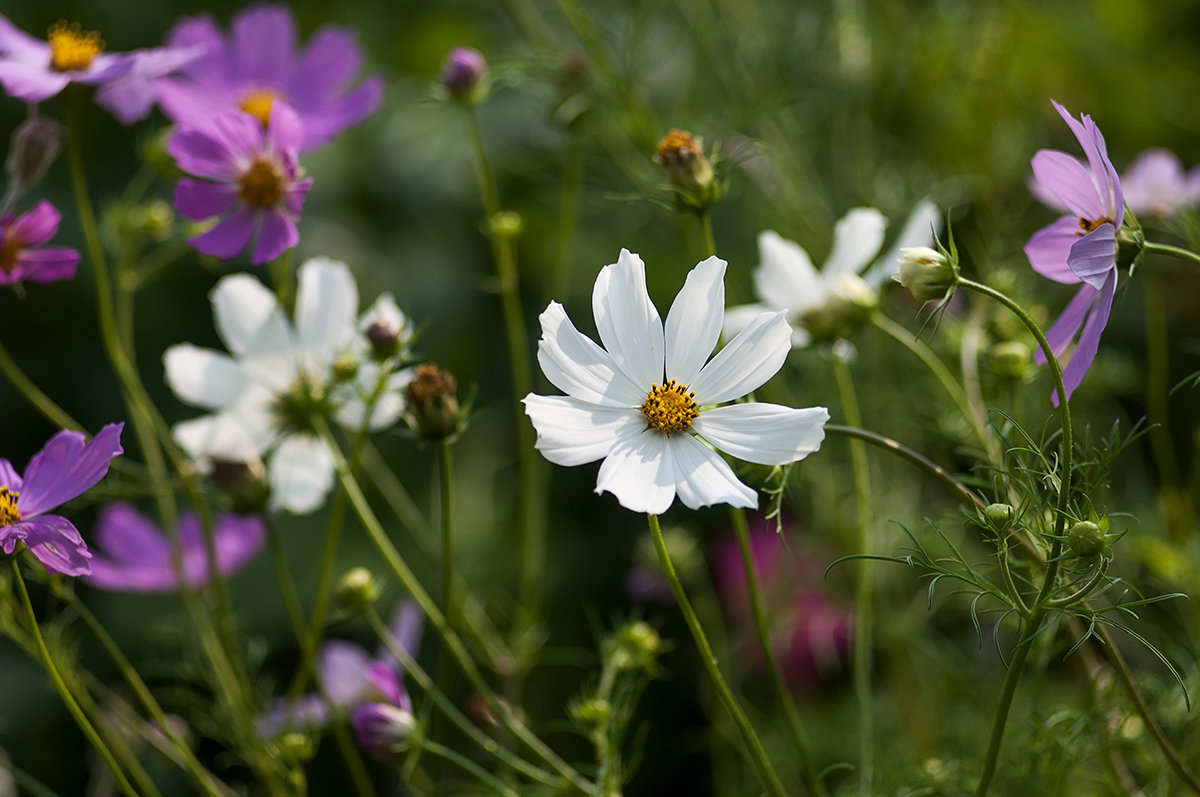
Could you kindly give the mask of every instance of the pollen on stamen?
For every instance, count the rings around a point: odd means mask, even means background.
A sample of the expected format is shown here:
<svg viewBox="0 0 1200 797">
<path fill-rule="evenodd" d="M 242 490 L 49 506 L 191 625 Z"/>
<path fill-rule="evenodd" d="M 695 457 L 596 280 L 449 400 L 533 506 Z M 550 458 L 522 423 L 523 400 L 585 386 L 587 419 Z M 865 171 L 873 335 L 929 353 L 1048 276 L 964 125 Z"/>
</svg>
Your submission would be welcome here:
<svg viewBox="0 0 1200 797">
<path fill-rule="evenodd" d="M 1094 220 L 1083 217 L 1079 217 L 1079 225 L 1082 231 L 1075 234 L 1079 236 L 1087 234 L 1093 231 L 1103 224 L 1107 223 L 1111 224 L 1113 220 L 1105 215 Z"/>
<path fill-rule="evenodd" d="M 13 524 L 21 520 L 21 514 L 17 507 L 17 501 L 20 494 L 11 490 L 7 487 L 0 487 L 0 527 Z"/>
<path fill-rule="evenodd" d="M 238 105 L 241 110 L 257 118 L 264 128 L 269 124 L 271 110 L 276 100 L 282 99 L 282 95 L 276 91 L 268 89 L 255 89 L 248 92 L 243 96 Z"/>
<path fill-rule="evenodd" d="M 285 193 L 286 182 L 279 166 L 259 157 L 239 176 L 239 198 L 252 208 L 270 207 L 279 202 Z"/>
<path fill-rule="evenodd" d="M 90 67 L 94 59 L 105 47 L 105 42 L 101 39 L 98 31 L 83 32 L 79 23 L 69 25 L 64 21 L 60 21 L 49 29 L 47 40 L 51 49 L 50 67 L 57 72 L 83 71 Z"/>
<path fill-rule="evenodd" d="M 654 384 L 641 407 L 641 411 L 649 426 L 668 435 L 688 429 L 699 414 L 694 391 L 689 391 L 687 386 L 671 379 L 662 385 Z"/>
</svg>

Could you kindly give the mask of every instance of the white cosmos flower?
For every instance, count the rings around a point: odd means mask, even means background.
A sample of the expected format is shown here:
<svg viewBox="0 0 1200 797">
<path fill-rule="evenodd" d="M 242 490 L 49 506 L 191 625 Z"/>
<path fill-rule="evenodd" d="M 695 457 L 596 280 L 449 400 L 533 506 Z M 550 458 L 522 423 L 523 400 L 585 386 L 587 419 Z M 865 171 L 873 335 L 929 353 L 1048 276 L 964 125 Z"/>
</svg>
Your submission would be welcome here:
<svg viewBox="0 0 1200 797">
<path fill-rule="evenodd" d="M 546 378 L 568 396 L 529 395 L 522 401 L 537 432 L 537 449 L 554 464 L 574 466 L 602 459 L 595 492 L 611 492 L 626 509 L 659 515 L 670 507 L 676 496 L 692 509 L 721 502 L 750 509 L 757 506 L 757 493 L 737 479 L 731 468 L 710 445 L 746 461 L 774 466 L 798 460 L 820 447 L 829 413 L 824 407 L 796 409 L 771 404 L 747 403 L 716 407 L 755 390 L 780 369 L 789 350 L 790 330 L 782 312 L 761 314 L 709 361 L 721 333 L 726 262 L 713 256 L 692 269 L 669 311 L 665 327 L 647 293 L 644 262 L 636 255 L 622 249 L 618 262 L 602 269 L 593 288 L 593 313 L 603 348 L 575 329 L 561 305 L 553 301 L 542 314 L 538 359 Z"/>
<path fill-rule="evenodd" d="M 366 414 L 366 400 L 379 384 L 380 364 L 362 362 L 353 380 L 336 383 L 331 370 L 338 357 L 361 346 L 356 330 L 357 288 L 346 264 L 324 258 L 313 258 L 300 265 L 294 326 L 287 318 L 273 293 L 248 273 L 223 277 L 210 294 L 217 332 L 231 354 L 184 344 L 172 345 L 163 356 L 167 383 L 183 402 L 214 412 L 176 425 L 172 433 L 188 455 L 205 467 L 214 460 L 257 461 L 265 456 L 271 490 L 271 507 L 304 514 L 320 507 L 333 484 L 334 468 L 328 449 L 300 421 L 307 409 L 328 410 L 340 424 L 357 429 Z M 402 389 L 410 377 L 402 372 L 388 376 L 368 426 L 373 430 L 393 424 L 404 410 Z"/>
<path fill-rule="evenodd" d="M 894 244 L 885 256 L 875 259 L 884 240 L 887 219 L 876 209 L 863 207 L 850 210 L 835 226 L 832 250 L 822 269 L 817 271 L 804 248 L 772 231 L 761 232 L 758 239 L 761 262 L 753 276 L 758 303 L 730 308 L 726 313 L 724 327 L 726 335 L 736 334 L 761 312 L 784 310 L 793 329 L 792 342 L 793 347 L 806 347 L 814 341 L 809 322 L 826 323 L 823 312 L 839 301 L 859 305 L 871 304 L 888 277 L 897 272 L 901 248 L 931 245 L 940 220 L 936 206 L 923 200 L 912 212 Z"/>
</svg>

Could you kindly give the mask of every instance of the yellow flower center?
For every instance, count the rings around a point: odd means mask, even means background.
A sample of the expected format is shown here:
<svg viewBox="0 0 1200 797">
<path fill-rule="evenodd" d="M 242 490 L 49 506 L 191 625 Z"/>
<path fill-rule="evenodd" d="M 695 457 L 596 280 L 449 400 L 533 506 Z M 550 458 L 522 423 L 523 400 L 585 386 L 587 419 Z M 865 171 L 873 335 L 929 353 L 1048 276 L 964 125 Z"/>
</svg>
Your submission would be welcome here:
<svg viewBox="0 0 1200 797">
<path fill-rule="evenodd" d="M 239 109 L 257 118 L 264 127 L 268 126 L 272 108 L 275 101 L 282 98 L 281 93 L 268 89 L 254 89 L 245 94 L 239 103 Z"/>
<path fill-rule="evenodd" d="M 17 501 L 19 493 L 12 491 L 7 487 L 0 487 L 0 527 L 8 526 L 19 522 L 22 518 L 21 514 L 17 507 Z"/>
<path fill-rule="evenodd" d="M 1083 232 L 1075 233 L 1079 236 L 1086 235 L 1106 223 L 1113 223 L 1112 219 L 1106 216 L 1102 216 L 1094 220 L 1090 220 L 1083 217 L 1079 217 L 1079 226 Z"/>
<path fill-rule="evenodd" d="M 51 50 L 50 68 L 59 72 L 82 71 L 88 69 L 94 59 L 104 48 L 105 44 L 97 31 L 83 32 L 78 22 L 68 26 L 65 21 L 60 21 L 49 29 L 48 40 Z"/>
<path fill-rule="evenodd" d="M 258 157 L 239 178 L 239 198 L 253 208 L 261 208 L 273 206 L 283 197 L 287 185 L 279 165 Z"/>
<path fill-rule="evenodd" d="M 694 391 L 689 391 L 687 386 L 670 379 L 662 386 L 654 384 L 641 407 L 641 411 L 649 426 L 668 435 L 688 429 L 699 414 L 699 408 L 694 399 Z"/>
</svg>

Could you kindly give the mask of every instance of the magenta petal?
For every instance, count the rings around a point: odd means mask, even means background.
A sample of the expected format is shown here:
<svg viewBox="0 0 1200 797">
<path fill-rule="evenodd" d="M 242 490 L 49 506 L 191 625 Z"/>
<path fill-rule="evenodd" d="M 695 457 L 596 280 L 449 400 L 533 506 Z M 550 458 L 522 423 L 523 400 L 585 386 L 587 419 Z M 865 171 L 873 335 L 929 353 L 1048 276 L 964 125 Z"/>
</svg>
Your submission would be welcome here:
<svg viewBox="0 0 1200 797">
<path fill-rule="evenodd" d="M 1096 295 L 1096 290 L 1085 284 L 1077 292 L 1068 305 L 1046 333 L 1046 339 L 1056 356 L 1060 356 L 1077 334 Z M 1043 351 L 1040 347 L 1035 350 L 1034 359 L 1037 364 L 1043 364 L 1047 361 Z"/>
<path fill-rule="evenodd" d="M 296 36 L 295 24 L 291 14 L 287 9 L 277 6 L 261 6 L 251 8 L 238 14 L 231 25 L 233 54 L 237 73 L 251 82 L 262 82 L 279 85 L 291 66 Z"/>
<path fill-rule="evenodd" d="M 61 215 L 50 202 L 41 199 L 34 208 L 18 217 L 10 230 L 10 234 L 20 239 L 24 246 L 35 247 L 45 243 L 53 237 L 57 230 L 61 219 Z"/>
<path fill-rule="evenodd" d="M 418 655 L 423 627 L 424 616 L 418 604 L 411 600 L 404 600 L 394 610 L 388 626 L 393 641 L 415 659 Z M 403 666 L 392 654 L 389 648 L 381 643 L 376 658 L 381 661 L 390 662 L 397 670 Z"/>
<path fill-rule="evenodd" d="M 217 224 L 217 226 L 207 232 L 188 240 L 201 253 L 227 260 L 231 259 L 244 250 L 252 237 L 260 214 L 254 210 L 243 207 Z"/>
<path fill-rule="evenodd" d="M 1099 290 L 1106 282 L 1109 275 L 1116 272 L 1116 261 L 1117 247 L 1115 230 L 1112 224 L 1106 222 L 1079 239 L 1071 247 L 1067 262 L 1072 272 L 1082 281 Z"/>
<path fill-rule="evenodd" d="M 298 150 L 302 136 L 302 127 L 296 112 L 284 102 L 272 102 L 267 134 L 270 148 L 273 153 L 284 154 Z"/>
<path fill-rule="evenodd" d="M 370 661 L 368 653 L 357 644 L 339 640 L 331 640 L 322 645 L 316 664 L 318 679 L 322 689 L 334 706 L 346 709 L 350 708 L 369 698 L 368 692 L 370 685 L 366 675 L 368 665 Z"/>
<path fill-rule="evenodd" d="M 201 220 L 224 214 L 232 209 L 239 201 L 237 186 L 230 183 L 219 183 L 192 180 L 184 178 L 178 183 L 173 194 L 174 203 L 181 215 L 192 220 Z"/>
<path fill-rule="evenodd" d="M 223 181 L 232 181 L 237 178 L 238 170 L 224 143 L 207 130 L 184 128 L 176 131 L 167 142 L 167 151 L 182 171 L 197 176 Z"/>
<path fill-rule="evenodd" d="M 0 53 L 11 55 L 34 61 L 41 59 L 48 61 L 49 57 L 49 45 L 44 41 L 37 39 L 22 31 L 11 23 L 4 15 L 0 14 Z"/>
<path fill-rule="evenodd" d="M 361 121 L 375 112 L 382 101 L 384 84 L 380 77 L 370 77 L 357 90 L 336 100 L 324 100 L 318 108 L 305 109 L 304 118 L 304 133 L 301 149 L 307 151 L 320 146 L 345 129 Z"/>
<path fill-rule="evenodd" d="M 402 708 L 409 709 L 407 695 L 395 671 L 384 662 L 374 661 L 367 666 L 365 674 L 369 682 L 380 695 L 389 702 Z"/>
<path fill-rule="evenodd" d="M 260 154 L 263 148 L 263 130 L 261 124 L 257 118 L 239 110 L 232 110 L 217 115 L 213 120 L 211 130 L 217 139 L 225 148 L 226 152 L 236 160 L 243 159 L 251 160 Z"/>
<path fill-rule="evenodd" d="M 100 512 L 93 530 L 96 545 L 107 557 L 126 563 L 146 564 L 156 567 L 169 567 L 169 548 L 165 538 L 157 526 L 131 504 L 122 502 L 106 505 Z"/>
<path fill-rule="evenodd" d="M 299 235 L 295 224 L 289 215 L 279 208 L 272 208 L 263 212 L 260 230 L 251 260 L 252 265 L 258 265 L 270 261 L 298 243 Z"/>
<path fill-rule="evenodd" d="M 65 518 L 52 515 L 42 515 L 24 520 L 15 525 L 21 532 L 25 543 L 32 554 L 42 562 L 48 572 L 74 576 L 84 575 L 91 572 L 91 555 L 74 525 Z"/>
<path fill-rule="evenodd" d="M 80 259 L 78 251 L 65 247 L 47 247 L 35 250 L 25 250 L 19 254 L 16 267 L 13 272 L 19 279 L 40 283 L 47 283 L 74 278 Z"/>
<path fill-rule="evenodd" d="M 324 698 L 317 694 L 305 694 L 290 702 L 285 698 L 279 698 L 271 702 L 265 715 L 256 718 L 254 725 L 256 734 L 262 738 L 273 738 L 287 731 L 307 732 L 323 727 L 329 720 L 329 712 Z"/>
<path fill-rule="evenodd" d="M 211 122 L 215 109 L 228 109 L 233 107 L 233 99 L 216 87 L 199 84 L 190 81 L 168 77 L 155 80 L 155 90 L 159 106 L 165 116 L 182 129 L 202 127 Z"/>
<path fill-rule="evenodd" d="M 354 37 L 349 31 L 327 25 L 316 32 L 308 42 L 288 82 L 288 95 L 303 106 L 309 104 L 301 98 L 318 98 L 332 93 L 350 80 L 358 72 L 363 60 L 361 52 L 356 46 Z"/>
<path fill-rule="evenodd" d="M 33 64 L 10 61 L 0 61 L 0 83 L 8 94 L 14 98 L 30 103 L 41 102 L 60 93 L 71 81 L 68 73 L 53 72 Z"/>
<path fill-rule="evenodd" d="M 9 460 L 0 458 L 0 487 L 7 487 L 12 491 L 19 493 L 22 489 L 23 485 L 23 481 L 20 476 L 13 467 Z"/>
<path fill-rule="evenodd" d="M 1064 386 L 1068 400 L 1084 378 L 1097 353 L 1099 340 L 1108 320 L 1115 292 L 1117 275 L 1114 269 L 1095 298 L 1086 322 L 1080 335 L 1079 341 L 1063 374 Z M 1056 407 L 1058 403 L 1057 390 L 1051 398 Z"/>
<path fill-rule="evenodd" d="M 1030 237 L 1024 248 L 1025 253 L 1033 269 L 1042 275 L 1055 281 L 1067 284 L 1077 283 L 1079 279 L 1068 265 L 1068 258 L 1072 247 L 1079 239 L 1080 226 L 1075 218 L 1066 216 L 1043 228 Z"/>
<path fill-rule="evenodd" d="M 53 436 L 43 449 L 32 458 L 24 474 L 24 488 L 18 500 L 18 507 L 24 516 L 36 515 L 59 505 L 81 494 L 94 485 L 106 474 L 111 459 L 124 452 L 119 442 L 123 424 L 108 424 L 91 441 L 84 443 L 84 434 L 64 430 Z"/>
<path fill-rule="evenodd" d="M 1073 215 L 1090 219 L 1100 218 L 1108 213 L 1107 208 L 1101 201 L 1091 174 L 1078 159 L 1061 151 L 1044 149 L 1038 151 L 1032 159 L 1032 166 L 1035 177 L 1040 184 L 1051 192 Z"/>
</svg>

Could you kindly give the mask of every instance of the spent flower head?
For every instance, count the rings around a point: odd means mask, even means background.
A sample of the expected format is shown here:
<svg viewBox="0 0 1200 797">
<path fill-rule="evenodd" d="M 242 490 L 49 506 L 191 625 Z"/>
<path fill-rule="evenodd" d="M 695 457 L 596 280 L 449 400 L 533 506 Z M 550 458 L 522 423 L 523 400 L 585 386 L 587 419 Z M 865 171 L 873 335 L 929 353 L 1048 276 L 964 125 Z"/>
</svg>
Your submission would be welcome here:
<svg viewBox="0 0 1200 797">
<path fill-rule="evenodd" d="M 702 138 L 692 136 L 689 132 L 675 129 L 669 132 L 658 144 L 654 160 L 658 163 L 676 195 L 677 204 L 682 208 L 698 211 L 702 211 L 720 199 L 726 189 L 723 182 L 717 178 L 710 155 L 705 155 Z"/>
<path fill-rule="evenodd" d="M 19 197 L 40 183 L 48 169 L 59 153 L 61 138 L 61 124 L 54 120 L 39 115 L 35 107 L 31 107 L 28 117 L 14 131 L 11 137 L 5 167 L 8 183 L 3 202 L 0 206 L 0 214 L 8 212 Z"/>
<path fill-rule="evenodd" d="M 602 459 L 595 492 L 610 492 L 628 509 L 657 515 L 667 510 L 678 496 L 691 509 L 723 502 L 740 507 L 757 507 L 757 493 L 739 480 L 715 448 L 753 463 L 775 465 L 796 461 L 819 449 L 829 415 L 824 407 L 800 409 L 754 402 L 719 406 L 756 390 L 780 369 L 788 353 L 790 330 L 782 312 L 761 314 L 709 361 L 721 333 L 726 262 L 713 256 L 694 267 L 675 300 L 664 325 L 646 290 L 645 266 L 638 256 L 622 249 L 618 262 L 602 269 L 593 288 L 593 314 L 604 349 L 576 330 L 557 301 L 542 312 L 538 359 L 547 379 L 568 396 L 527 395 L 522 402 L 537 432 L 537 449 L 554 464 L 574 466 Z"/>
</svg>

